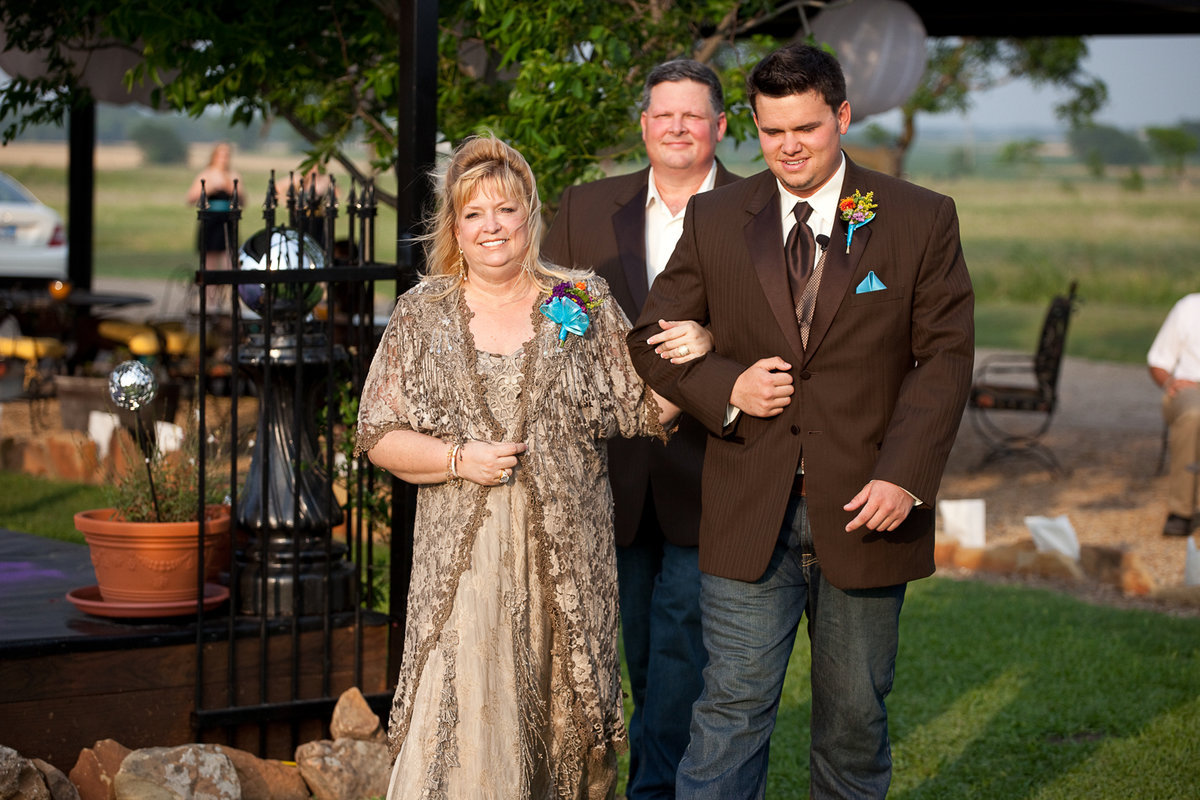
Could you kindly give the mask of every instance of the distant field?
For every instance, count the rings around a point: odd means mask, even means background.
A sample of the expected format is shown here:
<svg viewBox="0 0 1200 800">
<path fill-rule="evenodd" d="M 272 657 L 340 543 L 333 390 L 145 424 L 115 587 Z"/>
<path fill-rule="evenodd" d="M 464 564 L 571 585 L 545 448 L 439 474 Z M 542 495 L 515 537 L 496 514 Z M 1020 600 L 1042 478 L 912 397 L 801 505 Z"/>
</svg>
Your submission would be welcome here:
<svg viewBox="0 0 1200 800">
<path fill-rule="evenodd" d="M 114 277 L 167 277 L 197 268 L 195 208 L 186 203 L 186 193 L 197 172 L 208 160 L 210 145 L 192 145 L 187 166 L 141 166 L 139 150 L 132 146 L 99 146 L 96 152 L 95 240 L 95 274 Z M 65 145 L 46 143 L 17 143 L 0 148 L 0 168 L 26 185 L 43 201 L 66 215 L 67 190 Z M 271 171 L 275 169 L 276 181 L 286 186 L 289 170 L 296 169 L 304 156 L 293 153 L 235 153 L 232 167 L 241 174 L 249 199 L 241 217 L 240 230 L 243 239 L 264 226 L 262 208 Z M 378 262 L 395 261 L 395 212 L 381 206 L 376 224 Z M 349 189 L 349 177 L 336 167 L 331 169 L 343 198 Z M 381 176 L 379 188 L 394 191 L 394 176 Z M 280 210 L 278 219 L 286 219 L 286 210 Z"/>
<path fill-rule="evenodd" d="M 1005 172 L 990 164 L 986 177 L 940 178 L 929 153 L 913 160 L 930 171 L 912 179 L 955 198 L 960 216 L 962 241 L 976 289 L 979 346 L 1032 350 L 1048 299 L 1077 279 L 1081 301 L 1067 341 L 1070 354 L 1097 359 L 1140 362 L 1170 305 L 1181 295 L 1200 289 L 1195 277 L 1200 264 L 1200 193 L 1194 183 L 1163 182 L 1156 167 L 1145 168 L 1146 186 L 1140 193 L 1123 189 L 1117 175 L 1103 180 L 1088 179 L 1077 165 L 1048 164 L 1036 171 L 1015 168 Z M 207 158 L 207 147 L 194 149 L 188 167 L 141 167 L 132 148 L 100 148 L 97 153 L 95 264 L 97 275 L 119 277 L 166 277 L 195 269 L 195 212 L 183 199 L 197 168 Z M 62 145 L 16 145 L 0 148 L 0 167 L 28 185 L 42 200 L 66 213 L 66 171 Z M 281 177 L 302 160 L 299 154 L 236 154 L 233 165 L 243 174 L 251 200 L 240 225 L 243 237 L 262 227 L 261 208 L 270 168 Z M 382 207 L 377 221 L 378 261 L 395 260 L 395 214 Z M 748 160 L 729 165 L 742 175 L 759 170 L 762 163 Z M 395 184 L 389 175 L 379 185 L 389 188 Z M 347 181 L 333 169 L 342 186 Z"/>
</svg>

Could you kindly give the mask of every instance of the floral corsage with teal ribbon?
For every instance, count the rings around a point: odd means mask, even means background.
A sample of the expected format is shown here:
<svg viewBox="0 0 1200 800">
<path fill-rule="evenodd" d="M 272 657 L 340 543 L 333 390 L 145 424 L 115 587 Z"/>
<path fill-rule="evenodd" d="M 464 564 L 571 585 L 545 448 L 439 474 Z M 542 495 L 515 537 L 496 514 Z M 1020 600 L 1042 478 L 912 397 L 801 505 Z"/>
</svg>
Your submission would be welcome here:
<svg viewBox="0 0 1200 800">
<path fill-rule="evenodd" d="M 855 190 L 854 195 L 843 198 L 838 205 L 842 220 L 848 222 L 848 229 L 846 241 L 846 253 L 849 253 L 853 235 L 856 229 L 870 222 L 876 215 L 874 209 L 878 207 L 873 201 L 873 191 L 867 192 L 864 196 L 859 190 Z"/>
<path fill-rule="evenodd" d="M 572 284 L 565 281 L 559 283 L 553 288 L 551 296 L 540 305 L 541 313 L 560 327 L 558 335 L 559 347 L 563 346 L 570 332 L 583 337 L 590 324 L 589 313 L 602 305 L 604 299 L 590 295 L 583 281 Z"/>
</svg>

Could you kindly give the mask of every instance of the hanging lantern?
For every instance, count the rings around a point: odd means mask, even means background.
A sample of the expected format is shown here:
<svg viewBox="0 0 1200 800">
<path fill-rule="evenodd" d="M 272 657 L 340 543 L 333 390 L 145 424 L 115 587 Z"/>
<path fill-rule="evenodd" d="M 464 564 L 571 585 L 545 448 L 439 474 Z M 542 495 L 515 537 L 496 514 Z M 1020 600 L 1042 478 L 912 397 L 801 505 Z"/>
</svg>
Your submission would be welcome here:
<svg viewBox="0 0 1200 800">
<path fill-rule="evenodd" d="M 926 31 L 920 18 L 908 4 L 899 0 L 856 0 L 844 5 L 822 11 L 813 21 L 812 30 L 817 42 L 831 46 L 845 73 L 848 98 L 855 121 L 901 106 L 919 85 L 926 68 Z"/>
</svg>

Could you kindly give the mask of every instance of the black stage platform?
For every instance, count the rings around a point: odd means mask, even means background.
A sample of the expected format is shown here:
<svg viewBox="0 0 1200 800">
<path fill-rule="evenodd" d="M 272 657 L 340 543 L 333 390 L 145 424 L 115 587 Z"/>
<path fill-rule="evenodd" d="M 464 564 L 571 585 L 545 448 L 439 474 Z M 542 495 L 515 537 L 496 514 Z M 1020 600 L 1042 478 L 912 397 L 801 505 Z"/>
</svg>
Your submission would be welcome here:
<svg viewBox="0 0 1200 800">
<path fill-rule="evenodd" d="M 84 545 L 48 539 L 0 528 L 0 657 L 13 658 L 112 648 L 120 642 L 123 646 L 154 646 L 168 640 L 181 643 L 195 640 L 194 614 L 154 622 L 94 616 L 79 610 L 66 598 L 67 593 L 96 583 L 88 548 Z M 0 685 L 0 701 L 8 689 Z"/>
<path fill-rule="evenodd" d="M 180 745 L 194 740 L 226 743 L 272 758 L 292 759 L 295 744 L 325 735 L 333 699 L 353 685 L 369 697 L 387 696 L 386 660 L 389 624 L 385 616 L 371 612 L 337 614 L 326 623 L 320 617 L 263 621 L 248 617 L 230 618 L 227 601 L 205 611 L 199 635 L 195 608 L 179 616 L 151 619 L 109 618 L 85 613 L 67 599 L 66 593 L 96 584 L 88 547 L 0 529 L 0 744 L 69 772 L 82 749 L 109 737 L 131 748 Z M 206 710 L 243 706 L 260 707 L 265 712 L 255 724 L 199 730 L 194 722 L 198 695 Z M 307 701 L 316 717 L 285 713 L 288 704 Z M 198 659 L 198 639 L 202 640 L 203 659 Z"/>
</svg>

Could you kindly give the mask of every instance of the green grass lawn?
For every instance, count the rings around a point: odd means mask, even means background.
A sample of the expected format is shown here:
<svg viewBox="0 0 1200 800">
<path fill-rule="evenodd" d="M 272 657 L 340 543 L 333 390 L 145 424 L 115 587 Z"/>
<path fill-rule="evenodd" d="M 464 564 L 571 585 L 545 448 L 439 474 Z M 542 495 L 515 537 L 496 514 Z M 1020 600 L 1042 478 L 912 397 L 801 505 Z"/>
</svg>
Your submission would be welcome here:
<svg viewBox="0 0 1200 800">
<path fill-rule="evenodd" d="M 891 797 L 903 800 L 978 798 L 1038 800 L 1182 800 L 1200 796 L 1200 619 L 1089 605 L 1053 591 L 936 578 L 911 584 L 901 621 L 901 644 L 894 689 L 888 702 L 895 768 Z M 72 526 L 72 510 L 104 506 L 103 492 L 97 487 L 46 480 L 15 473 L 0 473 L 0 519 L 7 528 L 70 541 L 82 541 Z M 801 630 L 789 668 L 772 743 L 768 798 L 794 798 L 808 795 L 809 655 L 807 637 Z"/>
<path fill-rule="evenodd" d="M 0 526 L 13 530 L 59 540 L 84 544 L 84 537 L 74 529 L 73 512 L 110 506 L 104 490 L 98 486 L 43 479 L 20 472 L 0 471 Z"/>
<path fill-rule="evenodd" d="M 894 767 L 891 797 L 895 800 L 1183 800 L 1200 796 L 1200 619 L 1178 619 L 1151 612 L 1093 606 L 1051 591 L 936 578 L 910 584 L 901 621 L 901 643 L 893 692 L 888 700 Z M 810 706 L 808 639 L 802 628 L 790 662 L 771 746 L 767 798 L 807 798 Z"/>
</svg>

